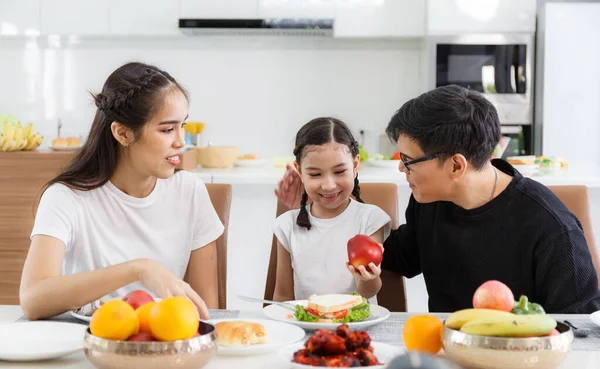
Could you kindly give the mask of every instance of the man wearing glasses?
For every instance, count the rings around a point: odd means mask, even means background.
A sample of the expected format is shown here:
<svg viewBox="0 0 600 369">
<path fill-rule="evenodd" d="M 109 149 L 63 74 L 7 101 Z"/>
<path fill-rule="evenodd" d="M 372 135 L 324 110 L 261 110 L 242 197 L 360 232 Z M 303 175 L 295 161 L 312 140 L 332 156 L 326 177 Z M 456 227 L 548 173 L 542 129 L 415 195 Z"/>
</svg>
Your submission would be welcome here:
<svg viewBox="0 0 600 369">
<path fill-rule="evenodd" d="M 477 92 L 456 86 L 446 86 L 435 89 L 405 103 L 390 120 L 386 132 L 397 145 L 401 159 L 399 170 L 405 174 L 412 192 L 405 215 L 407 220 L 384 241 L 383 269 L 411 278 L 423 272 L 429 296 L 429 310 L 433 312 L 449 312 L 472 307 L 472 298 L 477 287 L 487 280 L 498 280 L 508 285 L 516 297 L 523 295 L 540 304 L 550 313 L 589 313 L 600 310 L 600 294 L 597 274 L 579 221 L 551 191 L 538 182 L 525 178 L 508 163 L 500 159 L 490 160 L 493 151 L 500 138 L 500 125 L 496 109 L 487 99 Z M 288 171 L 275 192 L 284 203 L 291 205 L 292 193 L 298 191 L 294 186 L 293 174 Z"/>
</svg>

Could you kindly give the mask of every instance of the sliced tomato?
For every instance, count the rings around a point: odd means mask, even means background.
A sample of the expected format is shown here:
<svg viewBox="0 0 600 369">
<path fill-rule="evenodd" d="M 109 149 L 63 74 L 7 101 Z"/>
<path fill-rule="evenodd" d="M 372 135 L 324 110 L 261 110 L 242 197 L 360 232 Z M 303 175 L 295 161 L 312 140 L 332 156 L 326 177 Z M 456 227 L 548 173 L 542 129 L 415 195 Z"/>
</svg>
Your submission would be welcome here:
<svg viewBox="0 0 600 369">
<path fill-rule="evenodd" d="M 317 311 L 311 308 L 307 308 L 306 311 L 310 314 L 318 317 L 319 315 Z"/>
<path fill-rule="evenodd" d="M 346 309 L 338 312 L 334 315 L 334 319 L 343 319 L 348 313 L 348 309 Z"/>
</svg>

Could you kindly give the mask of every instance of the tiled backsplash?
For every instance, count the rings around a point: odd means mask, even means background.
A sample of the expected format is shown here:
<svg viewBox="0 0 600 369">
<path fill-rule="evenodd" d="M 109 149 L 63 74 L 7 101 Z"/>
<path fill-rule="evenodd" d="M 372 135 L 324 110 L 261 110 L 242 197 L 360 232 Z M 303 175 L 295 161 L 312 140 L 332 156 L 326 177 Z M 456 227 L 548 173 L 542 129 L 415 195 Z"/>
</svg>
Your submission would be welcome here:
<svg viewBox="0 0 600 369">
<path fill-rule="evenodd" d="M 136 60 L 154 64 L 168 71 L 188 89 L 191 95 L 190 120 L 207 122 L 204 139 L 220 145 L 239 145 L 242 152 L 256 152 L 264 156 L 290 156 L 294 135 L 300 125 L 317 116 L 332 115 L 346 121 L 358 136 L 359 129 L 367 130 L 365 146 L 374 148 L 390 117 L 404 102 L 422 92 L 422 54 L 420 41 L 375 41 L 320 39 L 284 37 L 162 38 L 45 38 L 28 39 L 20 38 L 0 40 L 0 82 L 0 113 L 17 115 L 27 122 L 33 122 L 38 130 L 47 137 L 45 145 L 55 137 L 58 117 L 63 121 L 62 135 L 86 136 L 95 110 L 88 92 L 98 92 L 109 73 L 125 62 Z"/>
</svg>

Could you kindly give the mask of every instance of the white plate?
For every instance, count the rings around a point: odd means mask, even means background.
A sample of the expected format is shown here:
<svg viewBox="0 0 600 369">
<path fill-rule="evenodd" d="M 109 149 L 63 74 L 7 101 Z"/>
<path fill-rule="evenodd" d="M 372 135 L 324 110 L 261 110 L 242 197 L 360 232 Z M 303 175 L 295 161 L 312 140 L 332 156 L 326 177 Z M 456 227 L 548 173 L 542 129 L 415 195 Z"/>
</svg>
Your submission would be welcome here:
<svg viewBox="0 0 600 369">
<path fill-rule="evenodd" d="M 78 319 L 83 321 L 90 322 L 91 320 L 91 315 L 86 315 L 79 313 L 76 311 L 69 311 L 70 314 L 74 317 Z M 94 312 L 92 311 L 89 313 L 91 314 Z"/>
<path fill-rule="evenodd" d="M 590 315 L 591 322 L 592 321 L 595 325 L 600 326 L 600 311 L 597 311 L 593 313 Z"/>
<path fill-rule="evenodd" d="M 82 350 L 84 333 L 88 327 L 81 324 L 46 321 L 30 321 L 5 324 L 0 325 L 0 360 L 13 361 L 31 361 L 46 360 L 55 358 Z"/>
<path fill-rule="evenodd" d="M 379 160 L 369 159 L 368 161 L 369 165 L 382 168 L 398 168 L 401 161 L 399 160 Z"/>
<path fill-rule="evenodd" d="M 244 321 L 262 324 L 267 332 L 269 337 L 269 342 L 264 344 L 258 344 L 245 347 L 232 347 L 218 346 L 218 355 L 246 356 L 253 355 L 259 355 L 273 352 L 284 346 L 303 340 L 306 334 L 304 330 L 294 325 L 266 319 L 248 319 L 238 318 L 236 319 L 220 319 L 208 320 L 207 322 L 213 325 L 222 321 Z"/>
<path fill-rule="evenodd" d="M 82 146 L 49 146 L 50 149 L 56 151 L 76 151 L 80 149 L 81 149 Z"/>
<path fill-rule="evenodd" d="M 269 305 L 263 308 L 263 312 L 268 318 L 289 323 L 294 324 L 304 329 L 309 330 L 323 329 L 334 330 L 341 324 L 337 323 L 309 322 L 301 322 L 296 320 L 292 311 L 277 305 Z M 347 324 L 351 330 L 358 330 L 363 329 L 381 322 L 388 318 L 390 314 L 389 310 L 381 306 L 371 304 L 370 309 L 371 315 L 364 320 L 359 322 L 352 322 Z M 294 305 L 299 304 L 306 307 L 308 303 L 307 300 L 298 300 L 294 301 L 287 301 Z"/>
<path fill-rule="evenodd" d="M 241 167 L 260 167 L 265 165 L 267 160 L 263 159 L 239 159 L 234 162 L 234 166 Z"/>
<path fill-rule="evenodd" d="M 391 361 L 395 357 L 405 352 L 399 347 L 394 346 L 387 344 L 372 341 L 371 345 L 374 349 L 373 353 L 383 365 L 370 366 L 369 368 L 385 368 L 387 363 Z M 315 367 L 312 366 L 305 365 L 292 362 L 293 356 L 295 352 L 304 348 L 304 342 L 302 342 L 284 347 L 278 351 L 278 357 L 282 360 L 290 364 L 290 368 L 306 369 Z"/>
</svg>

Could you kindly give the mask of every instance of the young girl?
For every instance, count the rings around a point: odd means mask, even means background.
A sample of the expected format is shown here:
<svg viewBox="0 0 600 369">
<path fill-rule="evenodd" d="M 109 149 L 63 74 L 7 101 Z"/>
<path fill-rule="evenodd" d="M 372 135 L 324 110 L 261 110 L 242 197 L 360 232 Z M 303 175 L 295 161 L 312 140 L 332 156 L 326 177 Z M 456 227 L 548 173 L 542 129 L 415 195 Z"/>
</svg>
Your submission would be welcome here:
<svg viewBox="0 0 600 369">
<path fill-rule="evenodd" d="M 349 129 L 342 121 L 332 118 L 316 118 L 305 125 L 297 132 L 294 153 L 296 160 L 294 164 L 304 187 L 300 209 L 290 210 L 277 218 L 273 228 L 278 242 L 276 283 L 273 299 L 280 301 L 306 299 L 313 294 L 350 293 L 356 291 L 366 298 L 374 297 L 381 287 L 380 268 L 370 262 L 369 271 L 361 265 L 358 271 L 348 264 L 347 247 L 348 240 L 358 234 L 366 234 L 379 243 L 383 243 L 385 233 L 389 232 L 391 218 L 378 207 L 362 203 L 358 179 L 359 151 L 358 145 Z M 308 198 L 313 200 L 308 206 Z"/>
<path fill-rule="evenodd" d="M 69 166 L 49 183 L 40 200 L 31 234 L 31 245 L 24 266 L 20 289 L 20 303 L 27 319 L 39 319 L 52 316 L 83 306 L 108 294 L 118 298 L 135 289 L 145 289 L 161 298 L 177 295 L 189 297 L 198 307 L 202 318 L 208 318 L 207 307 L 217 308 L 216 240 L 224 229 L 213 207 L 204 184 L 196 175 L 175 169 L 179 163 L 179 156 L 185 144 L 183 127 L 188 114 L 188 94 L 168 73 L 152 66 L 139 63 L 129 63 L 115 70 L 106 81 L 101 92 L 94 96 L 97 109 L 87 142 Z"/>
</svg>

